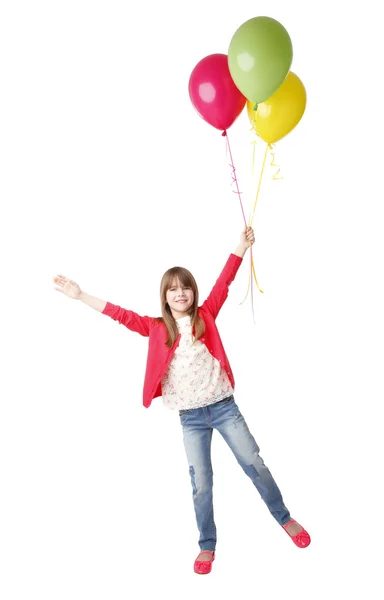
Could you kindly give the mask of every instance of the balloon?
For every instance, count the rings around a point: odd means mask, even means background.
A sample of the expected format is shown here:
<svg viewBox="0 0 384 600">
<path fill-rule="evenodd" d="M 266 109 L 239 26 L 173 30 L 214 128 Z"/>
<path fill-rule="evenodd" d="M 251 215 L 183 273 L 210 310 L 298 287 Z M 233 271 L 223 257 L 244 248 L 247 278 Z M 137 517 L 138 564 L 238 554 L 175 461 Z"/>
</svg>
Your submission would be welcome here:
<svg viewBox="0 0 384 600">
<path fill-rule="evenodd" d="M 212 126 L 220 130 L 225 130 L 229 128 L 244 108 L 246 99 L 235 85 L 231 77 L 228 66 L 228 57 L 224 54 L 213 54 L 204 58 L 196 65 L 191 74 L 189 81 L 189 93 L 192 104 L 201 117 Z"/>
<path fill-rule="evenodd" d="M 256 133 L 266 142 L 271 144 L 277 142 L 295 128 L 304 114 L 306 103 L 306 91 L 302 82 L 298 76 L 292 72 L 289 72 L 286 78 L 278 90 L 268 99 L 264 102 L 258 104 L 257 110 L 254 110 L 254 106 L 253 102 L 247 101 L 247 110 L 250 121 Z"/>
<path fill-rule="evenodd" d="M 228 53 L 229 70 L 236 85 L 246 98 L 256 104 L 268 99 L 280 87 L 288 73 L 292 62 L 293 54 L 292 43 L 289 35 L 285 28 L 275 19 L 268 17 L 255 17 L 242 24 L 236 31 L 231 40 Z"/>
</svg>

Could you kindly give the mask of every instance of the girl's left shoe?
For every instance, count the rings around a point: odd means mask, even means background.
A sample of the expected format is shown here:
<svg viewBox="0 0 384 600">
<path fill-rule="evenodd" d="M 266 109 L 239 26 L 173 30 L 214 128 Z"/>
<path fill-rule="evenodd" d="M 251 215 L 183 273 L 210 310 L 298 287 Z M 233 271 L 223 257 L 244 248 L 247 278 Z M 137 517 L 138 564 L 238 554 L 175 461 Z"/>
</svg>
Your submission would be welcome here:
<svg viewBox="0 0 384 600">
<path fill-rule="evenodd" d="M 211 572 L 212 566 L 212 562 L 214 561 L 215 557 L 215 552 L 213 551 L 203 550 L 205 551 L 201 551 L 194 564 L 194 572 L 198 574 L 207 574 Z M 205 553 L 206 554 L 210 554 L 211 556 L 210 560 L 207 560 L 203 561 L 199 560 L 200 556 Z"/>
<path fill-rule="evenodd" d="M 290 523 L 295 522 L 292 518 L 288 523 L 286 523 L 283 527 L 291 538 L 295 545 L 299 547 L 300 548 L 304 548 L 308 546 L 310 544 L 311 540 L 309 533 L 303 528 L 302 527 L 302 531 L 295 535 L 290 535 L 286 528 Z"/>
</svg>

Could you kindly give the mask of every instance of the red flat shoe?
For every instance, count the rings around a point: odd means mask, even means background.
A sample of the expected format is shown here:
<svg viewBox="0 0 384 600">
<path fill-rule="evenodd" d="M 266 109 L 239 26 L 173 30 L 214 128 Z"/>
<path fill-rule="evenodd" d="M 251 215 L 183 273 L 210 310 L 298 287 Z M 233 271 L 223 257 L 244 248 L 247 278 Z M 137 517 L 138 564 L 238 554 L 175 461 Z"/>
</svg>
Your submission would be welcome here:
<svg viewBox="0 0 384 600">
<path fill-rule="evenodd" d="M 282 526 L 295 544 L 297 546 L 300 548 L 304 548 L 308 546 L 310 544 L 311 540 L 309 533 L 308 533 L 303 527 L 301 532 L 300 532 L 294 536 L 290 535 L 286 528 L 290 523 L 295 522 L 292 518 L 288 523 Z"/>
<path fill-rule="evenodd" d="M 198 574 L 207 574 L 211 572 L 212 566 L 212 562 L 214 561 L 215 557 L 215 553 L 214 551 L 204 550 L 205 551 L 201 551 L 194 564 L 194 572 Z M 205 553 L 207 553 L 211 554 L 211 560 L 208 560 L 204 561 L 198 560 L 200 556 Z"/>
</svg>

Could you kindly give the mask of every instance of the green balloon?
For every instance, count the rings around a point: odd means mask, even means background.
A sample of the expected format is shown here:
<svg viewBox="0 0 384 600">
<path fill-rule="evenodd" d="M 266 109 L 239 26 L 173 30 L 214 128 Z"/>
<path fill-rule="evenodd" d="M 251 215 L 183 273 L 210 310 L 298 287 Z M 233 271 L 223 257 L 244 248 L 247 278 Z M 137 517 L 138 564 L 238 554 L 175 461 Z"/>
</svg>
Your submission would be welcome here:
<svg viewBox="0 0 384 600">
<path fill-rule="evenodd" d="M 234 83 L 245 97 L 256 104 L 260 103 L 268 99 L 281 85 L 288 74 L 292 62 L 293 52 L 292 43 L 289 35 L 285 28 L 275 19 L 268 17 L 255 17 L 242 24 L 233 35 L 228 52 L 228 65 Z"/>
</svg>

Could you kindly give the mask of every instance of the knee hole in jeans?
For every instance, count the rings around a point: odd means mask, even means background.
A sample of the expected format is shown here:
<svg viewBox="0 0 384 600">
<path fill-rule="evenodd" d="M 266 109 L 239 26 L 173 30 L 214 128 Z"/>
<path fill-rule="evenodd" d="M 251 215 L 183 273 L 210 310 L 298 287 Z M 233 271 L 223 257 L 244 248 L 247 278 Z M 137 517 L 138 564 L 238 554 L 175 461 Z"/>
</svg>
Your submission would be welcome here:
<svg viewBox="0 0 384 600">
<path fill-rule="evenodd" d="M 193 495 L 197 493 L 196 481 L 195 480 L 195 471 L 193 465 L 190 465 L 189 468 L 189 472 L 190 474 L 193 491 Z"/>
</svg>

